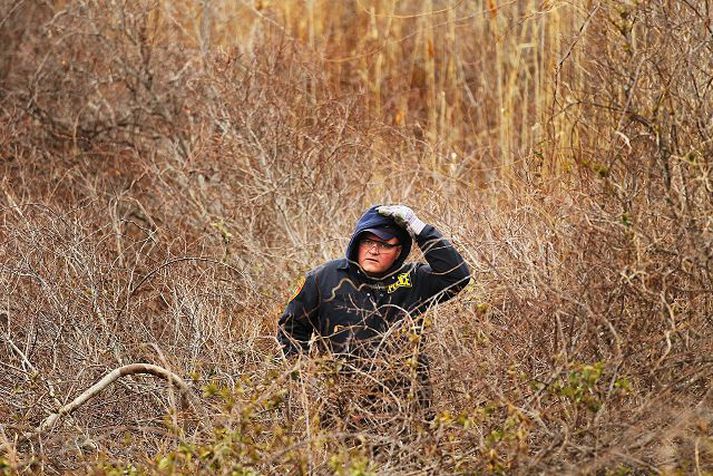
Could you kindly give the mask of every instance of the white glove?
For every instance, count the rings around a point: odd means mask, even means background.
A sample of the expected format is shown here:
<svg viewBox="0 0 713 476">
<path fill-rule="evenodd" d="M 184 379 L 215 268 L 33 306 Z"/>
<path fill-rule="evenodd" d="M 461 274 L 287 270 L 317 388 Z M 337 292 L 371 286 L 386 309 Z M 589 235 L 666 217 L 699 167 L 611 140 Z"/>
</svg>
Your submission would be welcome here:
<svg viewBox="0 0 713 476">
<path fill-rule="evenodd" d="M 393 218 L 398 225 L 406 229 L 409 234 L 413 237 L 418 236 L 424 228 L 427 225 L 417 217 L 412 209 L 403 205 L 391 205 L 387 206 L 381 206 L 377 208 L 377 212 L 382 215 Z"/>
</svg>

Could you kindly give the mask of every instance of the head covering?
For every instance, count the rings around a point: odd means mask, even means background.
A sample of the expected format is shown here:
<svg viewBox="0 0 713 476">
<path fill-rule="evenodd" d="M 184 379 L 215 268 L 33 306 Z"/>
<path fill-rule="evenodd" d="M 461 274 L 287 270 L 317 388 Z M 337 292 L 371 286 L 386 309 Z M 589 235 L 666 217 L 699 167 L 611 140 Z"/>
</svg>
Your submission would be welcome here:
<svg viewBox="0 0 713 476">
<path fill-rule="evenodd" d="M 405 260 L 408 256 L 411 250 L 412 244 L 412 239 L 406 230 L 396 224 L 392 217 L 387 217 L 380 214 L 376 211 L 379 204 L 368 209 L 361 217 L 357 223 L 346 251 L 346 258 L 351 262 L 356 263 L 358 260 L 358 246 L 360 237 L 365 233 L 373 233 L 383 240 L 387 240 L 392 238 L 397 237 L 401 246 L 401 251 L 399 256 L 386 274 L 386 276 L 401 268 Z"/>
<path fill-rule="evenodd" d="M 388 225 L 384 225 L 380 227 L 373 227 L 362 231 L 361 234 L 372 233 L 378 237 L 383 240 L 389 240 L 394 237 L 399 238 L 401 228 L 397 226 Z"/>
</svg>

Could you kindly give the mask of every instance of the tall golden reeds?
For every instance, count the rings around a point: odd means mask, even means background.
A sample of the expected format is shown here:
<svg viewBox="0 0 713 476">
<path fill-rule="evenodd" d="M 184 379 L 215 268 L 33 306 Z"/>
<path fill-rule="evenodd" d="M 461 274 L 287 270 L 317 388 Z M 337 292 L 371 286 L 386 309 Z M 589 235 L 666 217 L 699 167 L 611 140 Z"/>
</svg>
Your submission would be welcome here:
<svg viewBox="0 0 713 476">
<path fill-rule="evenodd" d="M 565 2 L 509 1 L 480 0 L 473 2 L 453 0 L 426 0 L 415 2 L 376 0 L 273 2 L 263 0 L 255 2 L 161 2 L 156 11 L 164 12 L 163 30 L 184 32 L 184 37 L 169 36 L 191 48 L 209 40 L 212 47 L 238 50 L 248 53 L 258 35 L 284 35 L 285 41 L 296 41 L 320 62 L 335 91 L 363 95 L 374 119 L 388 122 L 407 131 L 415 131 L 432 145 L 428 164 L 437 171 L 453 152 L 458 158 L 506 170 L 535 150 L 540 155 L 549 117 L 559 122 L 550 126 L 558 131 L 567 130 L 566 115 L 552 113 L 567 107 L 560 88 L 577 78 L 577 69 L 559 65 L 564 55 L 576 54 L 569 47 L 583 20 L 583 7 Z M 311 83 L 309 90 L 313 99 L 318 93 Z M 548 158 L 553 159 L 557 153 L 549 151 Z M 555 76 L 568 75 L 555 81 Z"/>
</svg>

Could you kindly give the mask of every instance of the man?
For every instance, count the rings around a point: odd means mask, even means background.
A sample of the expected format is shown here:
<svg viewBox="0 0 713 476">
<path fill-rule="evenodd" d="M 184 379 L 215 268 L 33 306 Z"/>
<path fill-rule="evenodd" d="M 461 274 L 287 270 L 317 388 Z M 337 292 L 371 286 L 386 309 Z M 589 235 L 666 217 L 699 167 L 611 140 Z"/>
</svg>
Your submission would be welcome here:
<svg viewBox="0 0 713 476">
<path fill-rule="evenodd" d="M 372 207 L 359 219 L 347 249 L 345 258 L 331 261 L 307 273 L 303 286 L 290 302 L 279 320 L 278 339 L 286 356 L 309 351 L 312 343 L 321 350 L 344 357 L 350 361 L 373 359 L 389 337 L 389 330 L 408 317 L 416 317 L 436 303 L 450 299 L 466 286 L 470 279 L 469 269 L 461 256 L 436 228 L 421 221 L 410 208 L 402 205 Z M 412 248 L 412 240 L 416 241 L 428 263 L 404 263 Z M 425 359 L 419 358 L 420 381 L 428 379 Z"/>
</svg>

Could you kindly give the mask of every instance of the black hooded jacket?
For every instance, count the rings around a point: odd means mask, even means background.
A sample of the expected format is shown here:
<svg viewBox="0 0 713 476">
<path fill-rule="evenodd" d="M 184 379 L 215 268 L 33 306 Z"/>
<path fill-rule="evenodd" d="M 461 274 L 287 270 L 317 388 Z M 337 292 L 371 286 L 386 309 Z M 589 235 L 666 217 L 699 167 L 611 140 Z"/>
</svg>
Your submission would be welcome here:
<svg viewBox="0 0 713 476">
<path fill-rule="evenodd" d="M 278 338 L 286 355 L 308 350 L 313 337 L 321 348 L 339 354 L 353 354 L 377 344 L 384 332 L 393 324 L 404 318 L 406 314 L 415 317 L 435 303 L 450 299 L 467 285 L 470 279 L 469 269 L 460 254 L 433 226 L 427 225 L 415 239 L 428 263 L 404 263 L 412 247 L 411 237 L 405 231 L 400 238 L 402 252 L 385 276 L 374 278 L 365 274 L 358 264 L 357 255 L 360 235 L 369 228 L 395 224 L 392 218 L 381 216 L 373 206 L 360 218 L 347 248 L 346 257 L 328 262 L 307 273 L 301 289 L 290 302 L 279 320 Z"/>
</svg>

